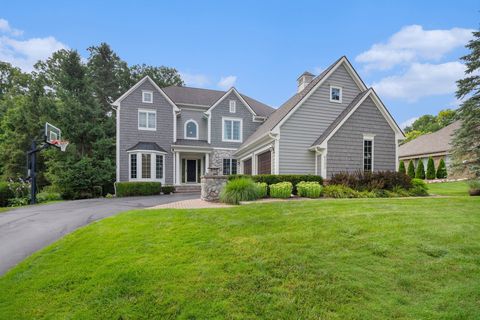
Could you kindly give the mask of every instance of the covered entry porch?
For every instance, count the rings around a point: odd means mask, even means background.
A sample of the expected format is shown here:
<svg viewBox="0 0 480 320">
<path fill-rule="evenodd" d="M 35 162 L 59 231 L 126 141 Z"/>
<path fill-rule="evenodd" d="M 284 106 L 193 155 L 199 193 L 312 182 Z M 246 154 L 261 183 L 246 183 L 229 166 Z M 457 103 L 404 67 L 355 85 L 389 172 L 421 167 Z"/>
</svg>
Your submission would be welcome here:
<svg viewBox="0 0 480 320">
<path fill-rule="evenodd" d="M 172 149 L 174 156 L 174 184 L 178 186 L 181 185 L 199 185 L 201 176 L 205 174 L 208 170 L 210 159 L 210 155 L 213 150 L 211 148 L 188 146 L 174 146 Z"/>
</svg>

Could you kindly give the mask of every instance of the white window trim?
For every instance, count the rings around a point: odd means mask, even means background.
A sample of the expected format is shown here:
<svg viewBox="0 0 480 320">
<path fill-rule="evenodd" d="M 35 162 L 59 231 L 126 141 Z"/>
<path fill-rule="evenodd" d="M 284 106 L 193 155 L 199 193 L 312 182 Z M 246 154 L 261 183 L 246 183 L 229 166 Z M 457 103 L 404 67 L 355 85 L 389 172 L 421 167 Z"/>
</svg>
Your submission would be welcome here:
<svg viewBox="0 0 480 320">
<path fill-rule="evenodd" d="M 236 101 L 234 100 L 229 100 L 229 112 L 232 113 L 236 113 Z"/>
<path fill-rule="evenodd" d="M 375 149 L 374 144 L 375 146 L 374 140 L 375 134 L 365 134 L 363 135 L 362 146 L 362 171 L 365 171 L 365 166 L 364 147 L 365 149 L 364 142 L 367 141 L 372 141 L 372 149 L 371 154 L 372 152 L 371 159 L 371 172 L 375 171 L 374 170 L 374 156 L 375 152 L 374 151 Z"/>
<path fill-rule="evenodd" d="M 330 94 L 329 98 L 330 102 L 338 103 L 342 103 L 343 93 L 343 88 L 338 86 L 330 85 L 330 87 L 329 94 Z M 338 100 L 333 100 L 332 97 L 332 89 L 339 89 L 340 94 L 340 99 Z"/>
<path fill-rule="evenodd" d="M 193 119 L 188 119 L 184 124 L 184 139 L 194 140 L 198 140 L 199 134 L 199 127 L 197 122 Z M 193 122 L 196 126 L 196 136 L 194 137 L 188 137 L 187 134 L 187 126 L 189 122 Z"/>
<path fill-rule="evenodd" d="M 243 119 L 239 118 L 223 117 L 222 118 L 222 142 L 237 142 L 241 143 L 243 140 Z M 239 121 L 240 123 L 240 129 L 239 136 L 239 140 L 237 140 L 233 139 L 233 131 L 232 134 L 232 139 L 225 139 L 225 123 L 226 119 L 228 121 Z M 233 129 L 233 124 L 232 126 L 232 131 Z"/>
<path fill-rule="evenodd" d="M 147 103 L 152 104 L 153 102 L 153 91 L 147 90 L 142 90 L 142 103 Z M 146 93 L 150 94 L 151 98 L 151 100 L 149 101 L 145 100 L 145 93 Z"/>
<path fill-rule="evenodd" d="M 146 181 L 151 182 L 160 182 L 165 185 L 165 166 L 166 168 L 165 157 L 166 153 L 157 151 L 145 150 L 133 150 L 127 152 L 128 156 L 128 173 L 129 181 L 134 182 Z M 141 158 L 142 154 L 151 154 L 150 174 L 151 178 L 142 178 L 142 167 Z M 163 170 L 162 179 L 156 179 L 156 156 L 160 154 L 163 158 Z M 137 178 L 131 178 L 131 154 L 135 154 L 137 161 Z"/>
<path fill-rule="evenodd" d="M 157 117 L 156 110 L 150 109 L 138 109 L 138 115 L 137 113 L 138 123 L 138 130 L 152 131 L 156 131 L 157 121 Z M 140 113 L 153 113 L 155 118 L 154 124 L 155 122 L 155 127 L 153 128 L 149 128 L 148 125 L 148 118 L 149 116 L 147 114 L 147 123 L 146 121 L 147 127 L 141 127 L 140 124 Z"/>
</svg>

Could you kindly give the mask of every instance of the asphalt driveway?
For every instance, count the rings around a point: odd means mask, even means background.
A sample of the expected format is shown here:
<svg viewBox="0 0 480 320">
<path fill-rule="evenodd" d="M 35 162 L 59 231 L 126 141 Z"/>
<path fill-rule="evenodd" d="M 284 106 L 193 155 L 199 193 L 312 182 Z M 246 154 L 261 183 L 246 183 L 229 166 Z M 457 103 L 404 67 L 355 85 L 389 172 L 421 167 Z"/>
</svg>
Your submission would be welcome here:
<svg viewBox="0 0 480 320">
<path fill-rule="evenodd" d="M 144 208 L 176 201 L 199 198 L 199 194 L 173 194 L 158 196 L 121 198 L 115 199 L 93 199 L 61 202 L 50 204 L 30 206 L 14 209 L 0 214 L 0 275 L 33 253 L 69 233 L 94 221 L 128 210 Z"/>
</svg>

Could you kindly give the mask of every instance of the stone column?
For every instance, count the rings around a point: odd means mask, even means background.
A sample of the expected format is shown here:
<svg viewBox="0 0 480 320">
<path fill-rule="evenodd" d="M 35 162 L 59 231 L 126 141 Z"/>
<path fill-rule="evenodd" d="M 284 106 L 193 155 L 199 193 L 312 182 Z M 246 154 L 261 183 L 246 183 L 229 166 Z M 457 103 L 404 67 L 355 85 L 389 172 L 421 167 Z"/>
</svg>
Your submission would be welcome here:
<svg viewBox="0 0 480 320">
<path fill-rule="evenodd" d="M 227 182 L 228 178 L 227 176 L 213 175 L 205 175 L 201 177 L 201 199 L 207 201 L 218 201 L 221 190 L 223 189 Z"/>
</svg>

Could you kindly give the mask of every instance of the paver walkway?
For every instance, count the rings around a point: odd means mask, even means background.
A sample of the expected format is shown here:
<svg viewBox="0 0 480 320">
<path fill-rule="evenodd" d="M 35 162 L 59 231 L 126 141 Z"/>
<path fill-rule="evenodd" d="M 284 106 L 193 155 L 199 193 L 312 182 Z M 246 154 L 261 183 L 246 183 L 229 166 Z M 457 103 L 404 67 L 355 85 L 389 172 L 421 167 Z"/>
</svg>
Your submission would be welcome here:
<svg viewBox="0 0 480 320">
<path fill-rule="evenodd" d="M 231 205 L 229 205 L 217 202 L 209 202 L 199 199 L 187 199 L 189 200 L 185 200 L 174 202 L 159 205 L 149 208 L 150 209 L 163 209 L 167 208 L 176 209 L 191 209 L 212 208 L 216 208 L 231 207 Z"/>
</svg>

